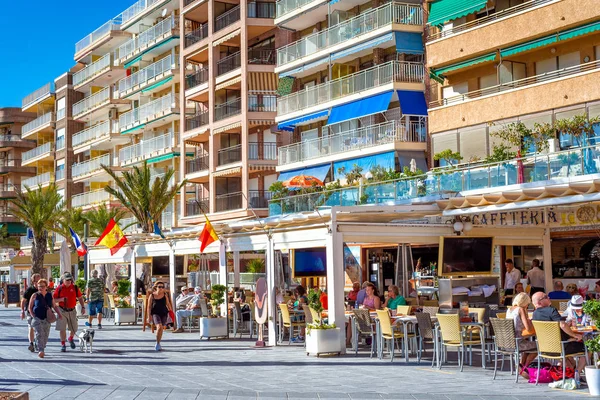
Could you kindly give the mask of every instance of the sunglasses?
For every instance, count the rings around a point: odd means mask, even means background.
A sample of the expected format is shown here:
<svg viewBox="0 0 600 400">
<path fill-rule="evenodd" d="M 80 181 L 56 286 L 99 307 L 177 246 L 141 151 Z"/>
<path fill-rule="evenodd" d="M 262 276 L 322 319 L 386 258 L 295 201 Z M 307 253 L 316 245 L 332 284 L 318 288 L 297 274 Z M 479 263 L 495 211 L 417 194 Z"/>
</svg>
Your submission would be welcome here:
<svg viewBox="0 0 600 400">
<path fill-rule="evenodd" d="M 72 279 L 65 279 L 66 283 L 68 280 L 68 282 L 72 282 Z"/>
<path fill-rule="evenodd" d="M 166 286 L 160 285 L 158 286 L 157 287 L 157 288 L 162 289 L 166 288 L 164 287 Z"/>
</svg>

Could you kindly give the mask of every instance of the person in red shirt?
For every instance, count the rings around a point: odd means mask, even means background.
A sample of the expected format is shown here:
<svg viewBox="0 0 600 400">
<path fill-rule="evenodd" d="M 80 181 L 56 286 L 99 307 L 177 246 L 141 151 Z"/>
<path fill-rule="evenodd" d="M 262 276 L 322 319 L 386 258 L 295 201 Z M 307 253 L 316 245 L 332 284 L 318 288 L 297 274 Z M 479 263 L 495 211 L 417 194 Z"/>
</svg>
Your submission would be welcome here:
<svg viewBox="0 0 600 400">
<path fill-rule="evenodd" d="M 81 304 L 82 314 L 85 314 L 85 308 L 81 291 L 78 287 L 74 285 L 72 275 L 67 272 L 63 275 L 62 283 L 56 289 L 53 294 L 54 299 L 59 305 L 63 318 L 56 321 L 56 330 L 60 331 L 61 347 L 61 352 L 66 352 L 66 331 L 68 327 L 70 334 L 68 340 L 71 348 L 75 349 L 75 344 L 73 339 L 78 328 L 77 313 L 75 309 L 78 300 Z"/>
<path fill-rule="evenodd" d="M 358 292 L 360 291 L 361 287 L 359 282 L 354 282 L 353 285 L 353 289 L 349 292 L 347 297 L 348 301 L 356 301 L 357 299 Z"/>
<path fill-rule="evenodd" d="M 55 285 L 54 282 L 53 278 L 51 277 L 50 276 L 48 284 L 48 288 L 51 292 L 53 290 Z"/>
<path fill-rule="evenodd" d="M 320 302 L 324 310 L 328 310 L 328 297 L 326 292 L 324 291 L 322 291 L 320 297 Z"/>
</svg>

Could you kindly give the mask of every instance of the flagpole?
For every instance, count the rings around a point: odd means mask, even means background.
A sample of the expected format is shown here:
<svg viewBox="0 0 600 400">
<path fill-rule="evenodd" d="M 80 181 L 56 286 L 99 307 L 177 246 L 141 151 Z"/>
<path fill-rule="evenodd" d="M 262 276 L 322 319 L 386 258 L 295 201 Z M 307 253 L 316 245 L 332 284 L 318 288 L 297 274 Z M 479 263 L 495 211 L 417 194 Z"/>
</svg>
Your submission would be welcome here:
<svg viewBox="0 0 600 400">
<path fill-rule="evenodd" d="M 201 211 L 206 221 L 210 221 L 207 216 L 202 209 L 202 207 L 200 203 L 197 199 L 194 199 L 194 200 L 198 206 L 200 211 Z M 219 239 L 220 242 L 224 241 L 223 240 L 219 234 L 214 229 L 214 228 L 213 226 L 213 230 Z"/>
<path fill-rule="evenodd" d="M 265 233 L 269 238 L 271 235 L 271 234 L 268 229 L 267 230 L 264 224 L 263 224 L 251 205 L 248 198 L 247 197 L 243 192 L 241 192 L 243 196 L 246 200 L 248 205 L 249 210 L 253 213 L 254 217 L 259 223 L 261 228 Z"/>
</svg>

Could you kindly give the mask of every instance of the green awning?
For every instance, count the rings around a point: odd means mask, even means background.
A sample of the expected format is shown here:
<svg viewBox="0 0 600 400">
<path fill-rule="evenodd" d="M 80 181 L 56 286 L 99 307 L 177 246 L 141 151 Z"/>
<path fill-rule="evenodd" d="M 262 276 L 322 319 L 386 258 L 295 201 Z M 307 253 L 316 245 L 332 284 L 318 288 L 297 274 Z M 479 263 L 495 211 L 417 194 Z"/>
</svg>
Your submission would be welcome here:
<svg viewBox="0 0 600 400">
<path fill-rule="evenodd" d="M 454 20 L 481 10 L 486 6 L 488 0 L 439 0 L 431 4 L 428 21 L 428 25 L 440 25 L 447 21 Z"/>
<path fill-rule="evenodd" d="M 594 22 L 583 26 L 567 30 L 559 33 L 558 38 L 559 41 L 570 39 L 579 36 L 591 33 L 600 30 L 600 21 Z"/>
<path fill-rule="evenodd" d="M 455 64 L 445 67 L 434 70 L 431 70 L 434 75 L 439 76 L 452 71 L 464 68 L 485 62 L 494 61 L 496 58 L 496 52 L 490 54 L 482 56 L 468 60 Z"/>
<path fill-rule="evenodd" d="M 2 228 L 6 225 L 7 225 L 7 233 L 10 234 L 26 234 L 27 232 L 27 227 L 23 224 L 19 222 L 10 222 L 6 224 L 1 224 L 0 223 L 0 228 Z"/>
<path fill-rule="evenodd" d="M 156 83 L 149 87 L 142 90 L 142 93 L 145 93 L 152 90 L 157 87 L 161 86 L 169 82 L 173 79 L 173 75 L 169 77 L 162 80 L 157 83 Z"/>
<path fill-rule="evenodd" d="M 500 51 L 501 57 L 505 57 L 509 56 L 551 44 L 557 42 L 557 35 L 552 35 L 545 37 L 541 38 L 514 46 L 504 49 Z"/>
<path fill-rule="evenodd" d="M 444 78 L 435 74 L 434 72 L 430 71 L 429 75 L 431 79 L 432 79 L 441 84 L 444 84 Z"/>
</svg>

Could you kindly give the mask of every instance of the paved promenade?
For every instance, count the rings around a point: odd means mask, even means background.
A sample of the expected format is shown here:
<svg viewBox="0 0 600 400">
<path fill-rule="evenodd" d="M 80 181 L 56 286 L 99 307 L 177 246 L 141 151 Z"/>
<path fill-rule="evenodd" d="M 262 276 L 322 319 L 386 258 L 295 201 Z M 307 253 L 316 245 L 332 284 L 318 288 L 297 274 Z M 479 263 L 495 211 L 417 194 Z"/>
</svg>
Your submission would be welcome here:
<svg viewBox="0 0 600 400">
<path fill-rule="evenodd" d="M 59 353 L 58 332 L 52 330 L 46 356 L 43 360 L 27 350 L 26 324 L 19 319 L 18 309 L 1 307 L 0 312 L 0 391 L 29 391 L 31 399 L 156 399 L 206 400 L 219 399 L 419 399 L 504 400 L 569 399 L 589 397 L 587 389 L 572 392 L 548 389 L 547 385 L 536 386 L 522 382 L 516 384 L 508 372 L 500 373 L 496 381 L 491 380 L 493 370 L 467 366 L 462 374 L 454 364 L 440 370 L 430 368 L 426 362 L 418 366 L 413 358 L 408 366 L 399 356 L 395 361 L 371 359 L 367 355 L 317 358 L 307 357 L 302 347 L 293 346 L 259 349 L 253 347 L 253 342 L 246 339 L 200 341 L 197 332 L 179 334 L 165 333 L 162 353 L 155 352 L 153 336 L 149 331 L 144 333 L 139 326 L 114 326 L 110 321 L 104 324 L 104 329 L 96 332 L 94 345 L 95 353 L 91 355 L 68 349 L 67 353 Z"/>
</svg>

